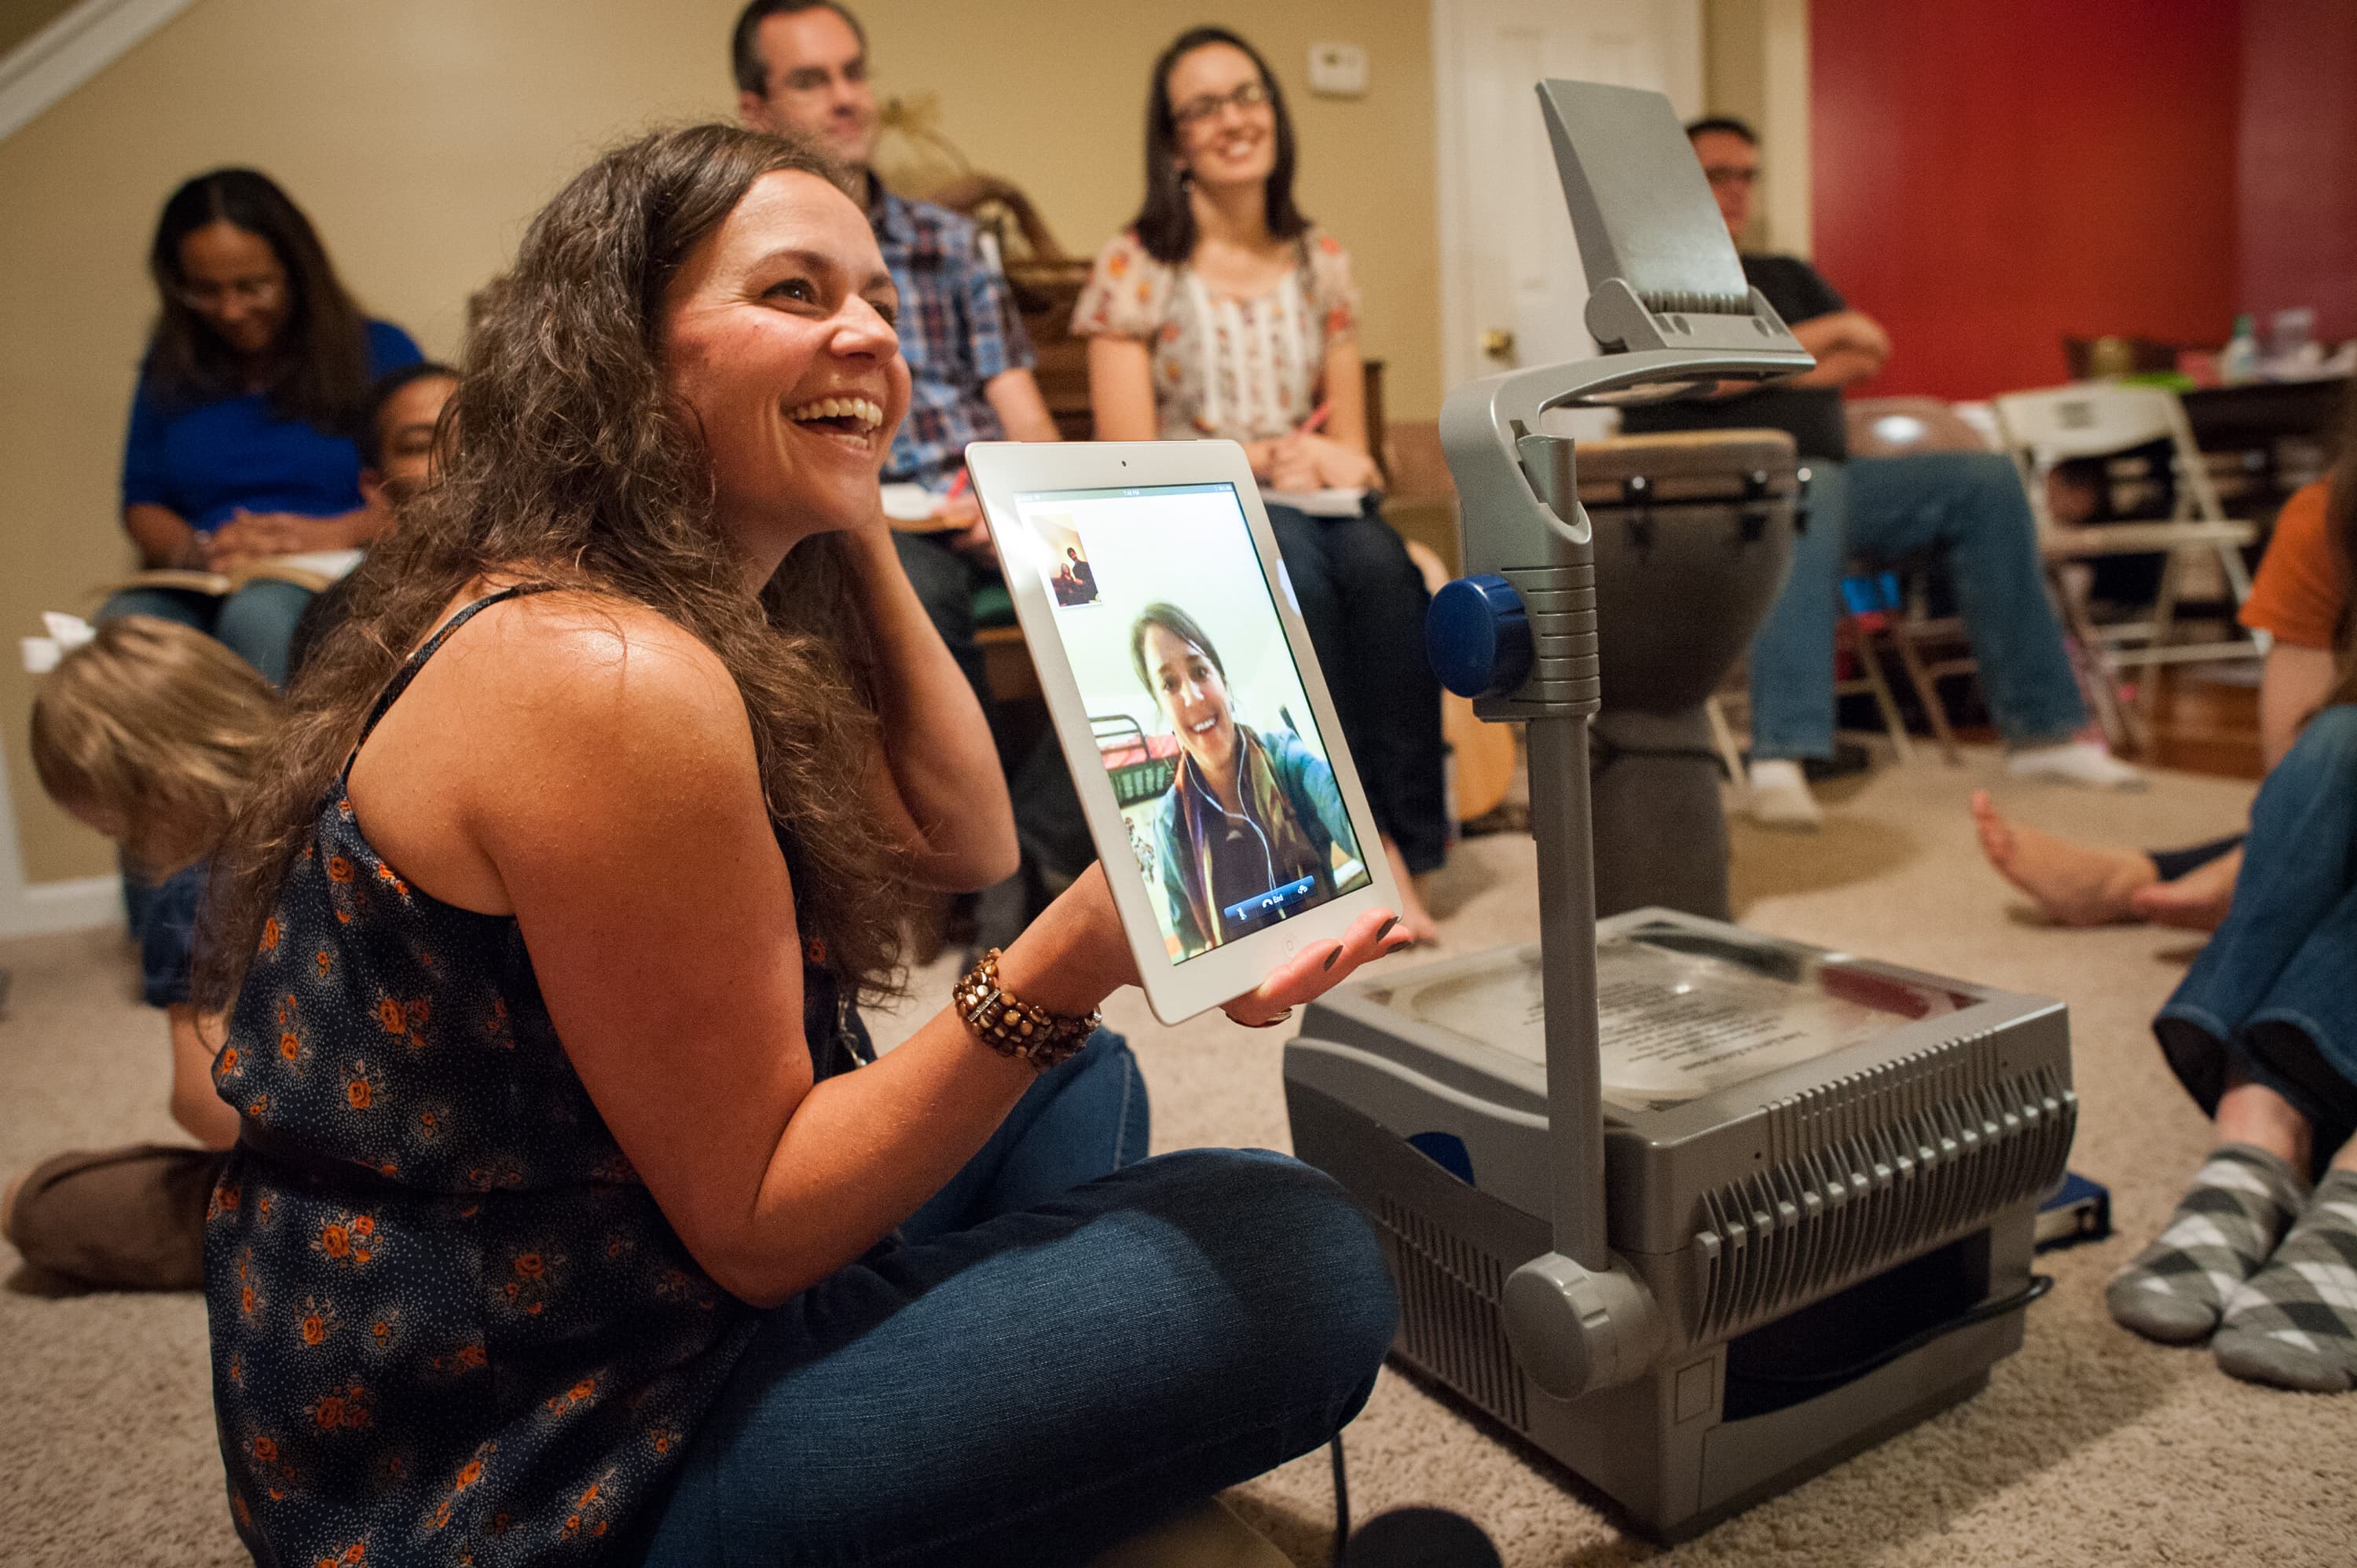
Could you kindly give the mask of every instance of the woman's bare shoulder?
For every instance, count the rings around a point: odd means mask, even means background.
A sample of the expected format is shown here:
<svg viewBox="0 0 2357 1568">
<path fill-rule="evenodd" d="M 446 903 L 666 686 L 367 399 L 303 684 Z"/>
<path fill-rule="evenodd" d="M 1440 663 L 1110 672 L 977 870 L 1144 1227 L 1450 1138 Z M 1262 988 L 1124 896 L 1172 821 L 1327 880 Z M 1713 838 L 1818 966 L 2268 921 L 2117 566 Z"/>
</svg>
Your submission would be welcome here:
<svg viewBox="0 0 2357 1568">
<path fill-rule="evenodd" d="M 515 912 L 514 874 L 554 843 L 592 849 L 726 822 L 759 825 L 767 817 L 750 723 L 737 686 L 718 656 L 689 630 L 645 606 L 606 596 L 565 589 L 521 596 L 492 607 L 448 638 L 362 747 L 349 779 L 353 800 L 377 848 L 412 881 L 442 900 L 490 915 Z"/>
<path fill-rule="evenodd" d="M 490 608 L 479 626 L 459 632 L 436 661 L 456 652 L 452 671 L 497 686 L 510 694 L 565 712 L 587 703 L 676 699 L 707 689 L 735 696 L 734 682 L 717 653 L 686 628 L 645 604 L 591 589 L 560 588 L 522 595 Z"/>
<path fill-rule="evenodd" d="M 567 588 L 529 594 L 495 605 L 450 637 L 383 722 L 427 752 L 465 758 L 466 772 L 498 781 L 541 775 L 566 776 L 593 757 L 602 779 L 630 776 L 664 759 L 754 764 L 750 727 L 737 686 L 719 656 L 691 630 L 647 606 L 608 594 Z"/>
</svg>

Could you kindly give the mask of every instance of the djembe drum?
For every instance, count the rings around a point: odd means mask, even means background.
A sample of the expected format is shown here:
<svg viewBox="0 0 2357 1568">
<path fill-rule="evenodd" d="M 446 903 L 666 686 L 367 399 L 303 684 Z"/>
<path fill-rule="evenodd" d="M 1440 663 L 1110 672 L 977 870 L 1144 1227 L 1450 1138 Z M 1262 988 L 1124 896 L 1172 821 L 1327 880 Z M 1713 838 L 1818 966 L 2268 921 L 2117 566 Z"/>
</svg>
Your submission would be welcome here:
<svg viewBox="0 0 2357 1568">
<path fill-rule="evenodd" d="M 1706 703 L 1746 648 L 1782 586 L 1790 566 L 1801 478 L 1792 438 L 1780 431 L 1663 433 L 1582 442 L 1576 452 L 1579 496 L 1593 526 L 1602 710 L 1593 721 L 1591 750 L 1595 889 L 1599 917 L 1654 904 L 1720 919 L 1730 918 L 1727 893 L 1729 846 Z"/>
</svg>

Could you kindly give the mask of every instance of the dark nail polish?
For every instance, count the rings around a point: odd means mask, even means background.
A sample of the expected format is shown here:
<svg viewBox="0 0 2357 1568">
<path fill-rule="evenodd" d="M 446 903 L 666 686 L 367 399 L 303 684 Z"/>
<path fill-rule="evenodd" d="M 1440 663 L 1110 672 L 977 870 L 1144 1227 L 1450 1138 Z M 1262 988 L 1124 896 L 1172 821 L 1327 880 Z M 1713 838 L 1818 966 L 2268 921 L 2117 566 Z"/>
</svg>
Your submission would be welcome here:
<svg viewBox="0 0 2357 1568">
<path fill-rule="evenodd" d="M 1394 916 L 1385 921 L 1374 935 L 1375 941 L 1379 943 L 1388 935 L 1398 923 L 1398 917 Z"/>
<path fill-rule="evenodd" d="M 1341 955 L 1342 950 L 1339 944 L 1336 949 L 1329 954 L 1322 966 L 1324 970 L 1330 971 Z"/>
</svg>

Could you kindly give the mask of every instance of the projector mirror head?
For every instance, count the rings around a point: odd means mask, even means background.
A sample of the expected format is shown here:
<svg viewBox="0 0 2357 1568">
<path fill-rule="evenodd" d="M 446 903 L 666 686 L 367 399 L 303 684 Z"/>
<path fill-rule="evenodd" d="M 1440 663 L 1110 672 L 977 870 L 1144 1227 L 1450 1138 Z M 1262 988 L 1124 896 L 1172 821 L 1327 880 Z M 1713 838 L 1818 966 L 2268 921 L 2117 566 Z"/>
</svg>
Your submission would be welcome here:
<svg viewBox="0 0 2357 1568">
<path fill-rule="evenodd" d="M 1666 97 L 1658 92 L 1565 81 L 1541 82 L 1540 101 L 1590 291 L 1585 323 L 1605 353 L 1684 352 L 1715 360 L 1709 376 L 1687 383 L 1698 387 L 1720 380 L 1764 379 L 1793 373 L 1813 363 L 1763 296 L 1749 285 L 1701 168 Z M 1645 383 L 1652 400 L 1670 393 L 1665 377 Z"/>
</svg>

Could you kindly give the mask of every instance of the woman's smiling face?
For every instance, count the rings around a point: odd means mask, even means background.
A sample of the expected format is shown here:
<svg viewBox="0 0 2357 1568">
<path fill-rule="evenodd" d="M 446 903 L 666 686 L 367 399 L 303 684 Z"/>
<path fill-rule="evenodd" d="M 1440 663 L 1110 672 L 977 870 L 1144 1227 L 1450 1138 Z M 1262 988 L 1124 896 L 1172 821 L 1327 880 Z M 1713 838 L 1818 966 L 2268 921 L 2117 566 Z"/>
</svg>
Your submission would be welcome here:
<svg viewBox="0 0 2357 1568">
<path fill-rule="evenodd" d="M 1222 776 L 1232 764 L 1236 736 L 1223 676 L 1201 649 L 1159 623 L 1147 626 L 1143 647 L 1157 698 L 1182 746 L 1200 767 Z"/>
<path fill-rule="evenodd" d="M 1250 56 L 1230 44 L 1211 43 L 1189 50 L 1171 65 L 1166 82 L 1182 157 L 1198 181 L 1213 187 L 1266 182 L 1274 171 L 1277 152 L 1274 105 L 1265 96 L 1252 104 L 1237 102 L 1239 92 L 1251 87 L 1265 91 L 1265 83 Z"/>
<path fill-rule="evenodd" d="M 909 398 L 909 377 L 892 327 L 898 296 L 864 212 L 828 181 L 800 171 L 776 171 L 759 178 L 719 227 L 692 252 L 666 290 L 661 351 L 670 389 L 698 423 L 711 461 L 719 521 L 737 549 L 763 578 L 793 545 L 811 534 L 873 525 L 880 516 L 877 477 Z"/>
</svg>

